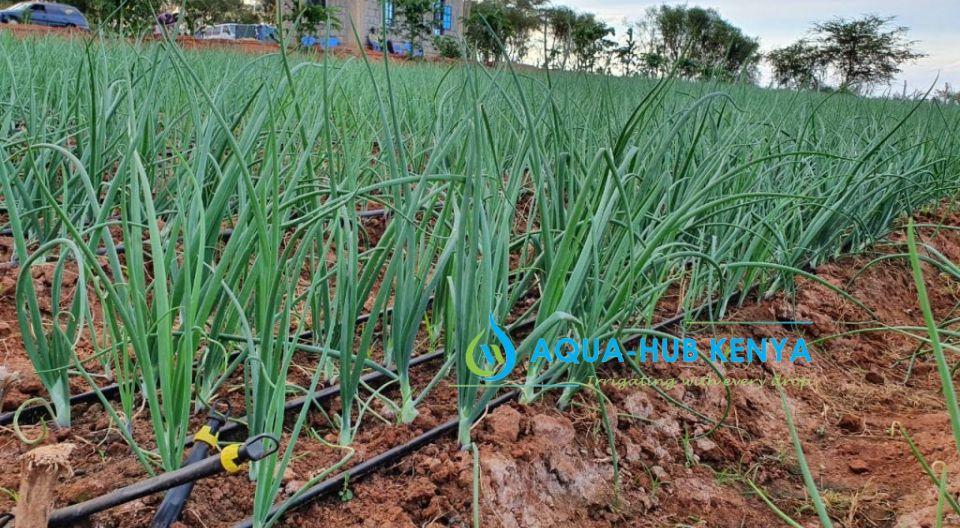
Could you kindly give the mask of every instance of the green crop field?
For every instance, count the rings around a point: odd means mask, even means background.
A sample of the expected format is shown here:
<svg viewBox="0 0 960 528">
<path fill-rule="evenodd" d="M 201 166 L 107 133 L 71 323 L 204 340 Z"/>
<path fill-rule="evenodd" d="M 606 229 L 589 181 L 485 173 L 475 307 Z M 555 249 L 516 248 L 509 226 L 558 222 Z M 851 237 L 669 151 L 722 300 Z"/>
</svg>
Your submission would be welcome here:
<svg viewBox="0 0 960 528">
<path fill-rule="evenodd" d="M 261 57 L 113 40 L 19 39 L 0 31 L 0 192 L 17 268 L 16 301 L 19 329 L 58 426 L 70 426 L 71 381 L 85 387 L 117 382 L 118 403 L 101 398 L 112 423 L 149 473 L 179 468 L 197 414 L 225 395 L 225 386 L 241 386 L 249 436 L 267 433 L 286 438 L 280 452 L 250 467 L 256 486 L 253 516 L 262 525 L 279 499 L 283 469 L 299 455 L 297 439 L 306 436 L 309 404 L 285 421 L 284 401 L 338 382 L 341 405 L 331 420 L 343 450 L 373 418 L 373 402 L 400 423 L 413 422 L 423 401 L 442 383 L 455 385 L 459 443 L 471 446 L 471 426 L 495 397 L 516 389 L 523 404 L 557 393 L 560 407 L 597 391 L 595 363 L 526 363 L 538 338 L 608 339 L 648 333 L 651 323 L 714 300 L 708 317 L 721 318 L 741 291 L 768 294 L 795 289 L 795 280 L 838 255 L 862 250 L 887 234 L 897 220 L 956 196 L 960 168 L 960 109 L 933 103 L 762 89 L 747 85 L 610 77 L 470 65 L 402 64 L 276 54 Z M 494 369 L 475 342 L 493 339 L 491 320 L 513 337 L 521 365 L 502 381 L 485 381 L 468 363 Z M 414 383 L 410 359 L 440 349 L 444 359 L 429 366 L 429 383 Z M 367 394 L 360 376 L 382 371 L 394 390 Z M 383 208 L 389 217 L 374 229 L 360 212 Z M 135 414 L 149 421 L 149 435 L 133 435 L 131 421 Z M 309 369 L 309 383 L 286 382 L 298 366 Z M 50 291 L 37 290 L 36 269 L 52 276 Z"/>
</svg>

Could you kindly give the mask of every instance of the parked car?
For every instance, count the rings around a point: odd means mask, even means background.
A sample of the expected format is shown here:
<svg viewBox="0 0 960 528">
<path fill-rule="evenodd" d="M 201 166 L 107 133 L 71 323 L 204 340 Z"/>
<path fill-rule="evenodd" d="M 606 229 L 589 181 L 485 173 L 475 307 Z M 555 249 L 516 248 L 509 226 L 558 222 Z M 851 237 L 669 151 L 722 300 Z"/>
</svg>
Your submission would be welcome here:
<svg viewBox="0 0 960 528">
<path fill-rule="evenodd" d="M 21 2 L 0 11 L 0 23 L 8 23 L 12 24 L 25 23 L 54 27 L 73 27 L 89 30 L 89 25 L 84 16 L 77 8 L 67 5 L 50 2 Z"/>
<path fill-rule="evenodd" d="M 266 41 L 271 39 L 275 33 L 275 29 L 271 26 L 260 24 L 248 24 L 226 23 L 202 28 L 195 34 L 195 38 L 209 40 L 253 40 Z"/>
</svg>

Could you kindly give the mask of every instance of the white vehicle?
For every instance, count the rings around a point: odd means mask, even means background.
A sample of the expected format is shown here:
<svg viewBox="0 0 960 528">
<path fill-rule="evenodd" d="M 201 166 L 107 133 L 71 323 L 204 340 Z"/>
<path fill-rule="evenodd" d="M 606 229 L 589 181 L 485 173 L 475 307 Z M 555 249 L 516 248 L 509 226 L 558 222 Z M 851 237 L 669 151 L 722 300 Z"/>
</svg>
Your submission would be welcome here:
<svg viewBox="0 0 960 528">
<path fill-rule="evenodd" d="M 251 39 L 252 40 L 263 40 L 268 31 L 272 32 L 270 26 L 251 24 L 226 23 L 202 28 L 195 34 L 195 38 L 202 39 L 239 40 Z"/>
</svg>

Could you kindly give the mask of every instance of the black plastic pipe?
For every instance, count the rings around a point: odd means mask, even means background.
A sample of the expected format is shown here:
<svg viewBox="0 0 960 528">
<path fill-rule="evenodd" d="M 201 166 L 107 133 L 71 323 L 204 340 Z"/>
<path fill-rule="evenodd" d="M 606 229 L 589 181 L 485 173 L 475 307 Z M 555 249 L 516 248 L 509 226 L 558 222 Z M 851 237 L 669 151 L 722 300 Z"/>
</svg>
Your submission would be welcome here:
<svg viewBox="0 0 960 528">
<path fill-rule="evenodd" d="M 152 478 L 89 501 L 55 511 L 50 523 L 51 526 L 70 524 L 117 505 L 134 500 L 143 496 L 182 485 L 219 472 L 223 470 L 218 457 L 209 457 L 198 462 L 193 463 L 179 470 Z M 359 464 L 311 488 L 291 503 L 286 505 L 282 513 L 279 505 L 272 508 L 269 515 L 273 517 L 341 489 L 345 479 L 358 480 L 372 473 L 381 467 L 390 464 L 435 441 L 458 428 L 460 419 L 455 418 L 401 445 L 397 446 Z M 711 300 L 694 309 L 674 316 L 652 326 L 653 329 L 661 330 L 681 322 L 687 317 L 713 306 L 720 300 Z M 339 394 L 339 386 L 332 386 L 314 393 L 310 398 L 318 403 Z M 516 398 L 520 392 L 512 391 L 491 401 L 487 406 L 488 411 Z M 422 355 L 412 360 L 410 366 L 418 365 L 444 355 L 442 350 L 434 353 Z M 245 427 L 242 423 L 232 422 L 221 427 L 220 435 L 240 432 Z M 305 396 L 288 401 L 285 406 L 285 412 L 301 408 L 309 398 Z M 361 378 L 368 383 L 373 383 L 388 376 L 380 372 L 373 372 Z M 235 528 L 253 527 L 253 519 L 248 519 L 237 524 Z M 741 294 L 735 293 L 726 300 L 737 299 Z M 179 474 L 200 475 L 194 478 L 187 478 Z M 255 440 L 272 437 L 261 435 L 248 442 Z M 183 497 L 185 502 L 193 484 Z M 192 437 L 187 440 L 187 446 L 194 442 Z M 13 517 L 6 518 L 0 517 L 5 523 Z M 527 326 L 529 322 L 524 322 L 517 326 Z M 267 456 L 269 452 L 261 454 L 261 458 Z M 246 460 L 259 460 L 259 458 L 249 458 Z M 241 453 L 248 453 L 241 447 Z"/>
<path fill-rule="evenodd" d="M 191 481 L 172 489 L 167 492 L 152 521 L 151 528 L 168 528 L 180 518 L 186 502 L 194 486 L 195 481 Z M 207 431 L 215 440 L 221 427 L 226 423 L 228 416 L 212 407 L 209 413 L 206 425 Z M 189 466 L 199 463 L 206 458 L 212 446 L 205 442 L 196 442 L 193 446 L 184 465 Z"/>
<path fill-rule="evenodd" d="M 28 424 L 40 420 L 47 411 L 45 405 L 39 404 L 26 407 L 21 410 L 19 417 L 20 423 Z M 91 390 L 70 397 L 69 402 L 71 407 L 81 404 L 100 402 L 96 390 Z M 107 400 L 111 400 L 119 395 L 119 384 L 114 383 L 103 386 L 99 390 Z M 12 424 L 16 415 L 16 411 L 0 413 L 0 426 L 6 426 Z M 359 315 L 356 321 L 360 324 L 367 322 L 372 316 L 371 312 Z M 307 340 L 313 338 L 313 331 L 309 330 L 299 335 L 298 340 Z M 385 314 L 391 314 L 392 307 L 385 309 Z M 419 359 L 415 358 L 411 362 L 411 366 Z M 430 302 L 432 303 L 432 296 Z"/>
<path fill-rule="evenodd" d="M 387 209 L 371 209 L 373 210 L 360 211 L 358 215 L 362 219 L 377 218 L 385 218 L 390 216 L 391 211 Z M 219 240 L 229 240 L 235 231 L 231 227 L 220 231 L 219 236 Z M 0 237 L 9 237 L 13 236 L 12 228 L 6 228 L 0 231 Z M 6 264 L 14 268 L 19 267 L 19 262 L 15 256 Z M 94 253 L 98 256 L 102 256 L 107 254 L 107 248 L 97 248 Z M 125 252 L 125 246 L 122 244 L 117 244 L 115 249 L 119 255 Z"/>
<path fill-rule="evenodd" d="M 49 520 L 49 526 L 64 526 L 76 523 L 100 512 L 154 493 L 167 490 L 175 487 L 226 471 L 219 455 L 214 455 L 180 469 L 155 476 L 91 500 L 55 510 Z M 247 440 L 239 449 L 235 460 L 236 464 L 260 460 L 276 452 L 279 447 L 279 441 L 271 435 L 259 435 Z"/>
<path fill-rule="evenodd" d="M 337 384 L 315 391 L 312 395 L 298 397 L 287 401 L 284 406 L 285 413 L 296 411 L 309 401 L 319 404 L 339 395 L 341 385 Z M 246 432 L 245 416 L 224 425 L 220 430 L 220 436 L 225 439 L 236 438 Z M 433 353 L 419 355 L 411 360 L 409 366 L 414 367 L 444 357 L 445 353 L 442 349 Z M 377 384 L 390 378 L 384 373 L 375 371 L 360 377 L 361 381 L 368 384 Z M 186 446 L 194 444 L 194 436 L 186 438 Z"/>
<path fill-rule="evenodd" d="M 391 210 L 383 208 L 384 209 L 374 209 L 362 211 L 359 211 L 359 217 L 364 218 L 374 218 L 390 216 Z M 13 229 L 8 227 L 0 230 L 0 237 L 9 237 L 13 236 Z M 225 230 L 232 232 L 232 228 L 229 230 Z M 220 235 L 224 235 L 222 231 Z"/>
<path fill-rule="evenodd" d="M 311 488 L 291 502 L 276 506 L 270 510 L 269 518 L 285 515 L 287 511 L 341 490 L 345 480 L 355 481 L 374 472 L 379 468 L 393 463 L 426 445 L 457 429 L 459 425 L 459 419 L 455 418 L 401 445 L 397 446 L 359 464 Z M 699 313 L 718 303 L 722 299 L 717 299 L 706 302 L 698 307 L 676 315 L 651 326 L 655 330 L 663 330 L 679 323 L 689 316 Z M 516 398 L 520 392 L 512 391 L 491 401 L 487 407 L 489 411 Z M 253 519 L 249 518 L 235 525 L 234 528 L 253 528 Z M 727 301 L 741 298 L 742 294 L 738 292 L 726 298 Z M 642 334 L 624 341 L 625 344 L 641 338 Z"/>
<path fill-rule="evenodd" d="M 46 412 L 46 406 L 42 405 L 33 405 L 24 408 L 20 411 L 19 420 L 23 423 L 31 423 L 40 420 Z M 88 403 L 99 402 L 97 391 L 91 390 L 70 397 L 69 402 L 71 407 L 81 404 Z M 119 394 L 119 384 L 109 384 L 98 390 L 107 398 L 111 399 Z M 17 411 L 11 411 L 0 414 L 0 426 L 7 426 L 13 423 Z"/>
<path fill-rule="evenodd" d="M 20 410 L 19 419 L 25 423 L 31 423 L 40 420 L 46 410 L 45 405 L 33 405 Z M 98 390 L 92 390 L 69 397 L 69 405 L 73 407 L 80 404 L 98 402 Z M 107 399 L 112 399 L 119 395 L 119 384 L 113 383 L 100 388 L 99 392 Z M 385 209 L 361 211 L 360 216 L 364 218 L 383 217 L 389 216 L 391 210 Z M 17 411 L 10 411 L 5 413 L 0 413 L 0 426 L 7 426 L 12 424 Z M 368 321 L 371 317 L 370 313 L 360 314 L 357 320 L 358 324 Z M 226 229 L 220 233 L 221 239 L 229 239 L 234 229 Z M 307 331 L 299 336 L 300 340 L 309 339 L 313 336 L 313 331 Z M 97 255 L 105 254 L 105 248 L 98 248 Z M 118 252 L 123 252 L 125 247 L 121 244 L 117 246 Z M 0 236 L 10 236 L 12 232 L 6 235 L 0 230 Z M 393 308 L 388 308 L 385 313 L 389 314 Z M 20 265 L 14 259 L 11 264 Z"/>
<path fill-rule="evenodd" d="M 392 464 L 424 446 L 434 442 L 444 436 L 457 430 L 460 419 L 454 418 L 428 431 L 405 443 L 388 450 L 312 487 L 295 499 L 282 505 L 274 506 L 269 513 L 269 518 L 281 516 L 290 510 L 343 489 L 344 481 L 354 482 L 374 472 L 382 466 Z M 519 395 L 519 391 L 512 391 L 490 401 L 487 405 L 487 410 L 490 411 L 514 399 Z M 236 524 L 233 528 L 252 528 L 254 519 L 250 518 Z M 285 510 L 280 511 L 283 505 Z"/>
</svg>

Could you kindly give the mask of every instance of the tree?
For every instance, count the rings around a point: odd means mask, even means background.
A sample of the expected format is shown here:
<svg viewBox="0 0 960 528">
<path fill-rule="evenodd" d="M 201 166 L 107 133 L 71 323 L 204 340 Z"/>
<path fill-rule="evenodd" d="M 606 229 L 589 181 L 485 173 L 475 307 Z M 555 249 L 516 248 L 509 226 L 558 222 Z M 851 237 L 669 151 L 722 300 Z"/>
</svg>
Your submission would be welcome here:
<svg viewBox="0 0 960 528">
<path fill-rule="evenodd" d="M 900 66 L 904 63 L 925 56 L 913 49 L 915 42 L 906 40 L 905 36 L 908 28 L 901 26 L 891 26 L 894 17 L 880 17 L 876 15 L 867 15 L 859 19 L 850 20 L 839 18 L 815 25 L 814 29 L 817 34 L 823 59 L 834 67 L 839 78 L 841 90 L 859 91 L 872 85 L 889 81 L 901 71 Z"/>
<path fill-rule="evenodd" d="M 558 6 L 545 8 L 541 13 L 544 37 L 544 67 L 548 68 L 559 59 L 561 69 L 565 68 L 573 48 L 572 39 L 574 27 L 577 21 L 577 13 L 566 6 Z"/>
<path fill-rule="evenodd" d="M 506 14 L 505 6 L 498 2 L 485 0 L 472 5 L 468 15 L 463 22 L 465 39 L 480 56 L 484 62 L 499 61 L 506 57 L 506 44 L 511 29 Z"/>
<path fill-rule="evenodd" d="M 540 26 L 539 7 L 545 0 L 483 0 L 471 5 L 468 16 L 463 19 L 465 39 L 485 61 L 511 59 L 517 61 L 522 60 L 528 53 L 531 33 Z"/>
<path fill-rule="evenodd" d="M 155 18 L 158 13 L 154 9 L 154 2 L 147 0 L 69 0 L 65 2 L 76 7 L 84 13 L 88 21 L 99 27 L 109 28 L 119 33 L 130 34 L 140 34 L 150 30 L 155 24 Z"/>
<path fill-rule="evenodd" d="M 583 71 L 609 71 L 609 61 L 598 68 L 598 59 L 605 57 L 609 58 L 611 49 L 616 43 L 606 37 L 614 35 L 614 30 L 602 21 L 597 19 L 593 13 L 584 13 L 577 16 L 572 33 L 573 52 L 576 59 L 576 69 Z"/>
<path fill-rule="evenodd" d="M 540 27 L 540 7 L 547 0 L 510 0 L 505 3 L 505 15 L 509 29 L 506 43 L 510 57 L 515 61 L 522 61 L 527 55 L 529 50 L 531 34 Z"/>
<path fill-rule="evenodd" d="M 335 31 L 341 29 L 342 25 L 339 18 L 339 8 L 334 6 L 329 7 L 304 0 L 295 0 L 284 20 L 292 23 L 298 42 L 305 36 L 319 34 L 324 27 Z"/>
<path fill-rule="evenodd" d="M 400 34 L 409 41 L 411 45 L 409 50 L 411 58 L 415 56 L 417 50 L 422 48 L 422 40 L 429 35 L 434 26 L 434 21 L 432 16 L 434 0 L 395 0 L 395 22 Z"/>
<path fill-rule="evenodd" d="M 818 47 L 806 40 L 802 39 L 793 44 L 770 52 L 765 56 L 772 67 L 773 81 L 779 86 L 800 89 L 819 89 L 821 81 L 826 72 L 828 64 L 826 58 Z"/>
<path fill-rule="evenodd" d="M 945 83 L 944 87 L 933 94 L 933 98 L 946 104 L 960 104 L 960 91 L 953 91 L 951 86 L 949 83 Z"/>
<path fill-rule="evenodd" d="M 639 69 L 641 58 L 639 52 L 639 43 L 635 36 L 635 29 L 632 27 L 628 27 L 623 44 L 614 51 L 616 57 L 622 69 L 623 75 L 628 76 L 634 75 Z"/>
<path fill-rule="evenodd" d="M 652 51 L 648 52 L 648 63 L 655 64 L 660 68 L 665 62 L 669 67 L 676 66 L 681 76 L 692 78 L 720 78 L 726 80 L 742 78 L 753 80 L 757 73 L 759 43 L 757 39 L 745 36 L 740 29 L 723 19 L 715 10 L 696 7 L 662 5 L 648 10 Z"/>
</svg>

